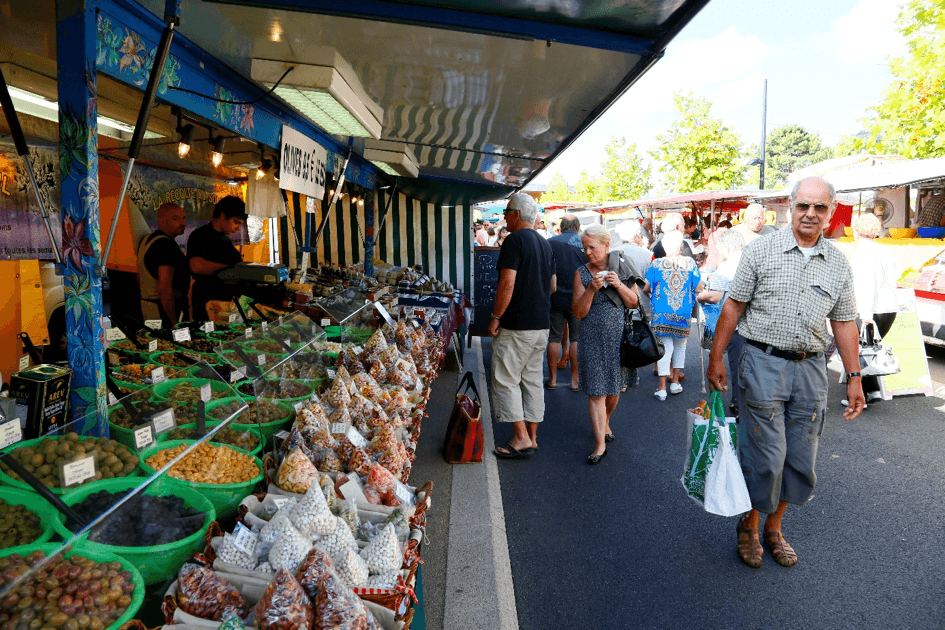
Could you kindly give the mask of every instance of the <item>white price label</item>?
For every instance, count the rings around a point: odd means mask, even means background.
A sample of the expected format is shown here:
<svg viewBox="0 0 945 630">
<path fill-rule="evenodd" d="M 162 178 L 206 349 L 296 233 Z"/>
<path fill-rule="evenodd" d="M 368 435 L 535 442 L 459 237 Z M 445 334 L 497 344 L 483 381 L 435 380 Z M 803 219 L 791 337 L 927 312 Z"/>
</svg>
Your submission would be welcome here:
<svg viewBox="0 0 945 630">
<path fill-rule="evenodd" d="M 166 375 L 165 377 L 164 366 L 153 369 L 151 374 L 152 384 L 155 385 L 160 384 L 166 381 Z"/>
<path fill-rule="evenodd" d="M 258 538 L 251 530 L 241 523 L 240 523 L 234 531 L 233 536 L 233 544 L 242 552 L 249 556 L 253 556 Z"/>
<path fill-rule="evenodd" d="M 396 482 L 395 491 L 395 496 L 403 502 L 406 503 L 411 503 L 415 501 L 415 496 L 407 486 L 400 482 Z"/>
<path fill-rule="evenodd" d="M 30 359 L 29 355 L 25 355 L 19 359 L 19 371 L 25 370 L 29 367 Z"/>
<path fill-rule="evenodd" d="M 290 433 L 287 431 L 283 430 L 278 432 L 274 435 L 275 440 L 284 441 L 290 437 Z"/>
<path fill-rule="evenodd" d="M 363 347 L 359 345 L 355 345 L 354 347 L 353 345 L 353 350 L 356 354 L 360 355 L 363 351 Z"/>
<path fill-rule="evenodd" d="M 246 338 L 252 338 L 253 336 L 253 330 L 250 326 L 245 329 L 245 333 L 244 333 Z"/>
<path fill-rule="evenodd" d="M 152 422 L 155 435 L 160 435 L 176 427 L 177 426 L 173 408 L 171 408 L 154 415 L 152 418 Z"/>
<path fill-rule="evenodd" d="M 210 382 L 205 384 L 200 387 L 200 396 L 202 401 L 207 402 L 211 401 L 212 395 L 211 386 Z"/>
<path fill-rule="evenodd" d="M 110 342 L 117 341 L 127 338 L 124 334 L 120 329 L 116 328 L 109 328 L 105 330 L 105 339 Z"/>
<path fill-rule="evenodd" d="M 294 404 L 294 409 L 295 413 L 297 413 L 302 409 L 303 405 L 304 404 L 300 401 Z"/>
<path fill-rule="evenodd" d="M 111 406 L 118 404 L 118 399 L 115 395 L 115 394 L 109 391 L 108 394 L 108 405 Z"/>
<path fill-rule="evenodd" d="M 108 352 L 107 355 L 108 359 L 108 363 L 111 365 L 116 366 L 120 364 L 120 360 L 119 355 L 115 352 Z"/>
<path fill-rule="evenodd" d="M 267 362 L 267 358 L 266 354 L 262 353 L 264 354 L 259 354 L 257 357 L 258 365 L 262 366 L 266 364 Z"/>
<path fill-rule="evenodd" d="M 261 323 L 261 327 L 264 331 L 267 330 L 268 330 L 268 322 L 265 320 L 264 319 Z"/>
<path fill-rule="evenodd" d="M 321 321 L 321 326 L 324 327 L 328 326 L 332 323 L 331 322 L 329 318 L 322 318 Z M 314 333 L 314 328 L 313 331 Z"/>
<path fill-rule="evenodd" d="M 336 372 L 334 369 L 330 368 L 326 368 L 326 373 L 329 379 L 333 381 L 336 377 Z"/>
<path fill-rule="evenodd" d="M 160 330 L 162 327 L 162 321 L 159 319 L 151 319 L 145 321 L 145 327 L 155 330 Z"/>
<path fill-rule="evenodd" d="M 175 329 L 172 333 L 174 341 L 178 342 L 191 341 L 191 336 L 189 328 L 182 328 L 178 329 Z"/>
<path fill-rule="evenodd" d="M 368 444 L 366 438 L 359 433 L 355 427 L 349 427 L 345 435 L 348 439 L 355 447 L 362 448 L 366 447 Z"/>
<path fill-rule="evenodd" d="M 142 450 L 154 444 L 154 438 L 153 429 L 151 423 L 147 423 L 133 430 L 133 437 L 136 450 Z"/>
<path fill-rule="evenodd" d="M 394 321 L 388 312 L 380 302 L 374 302 L 374 307 L 380 314 L 384 320 L 388 323 L 393 325 Z"/>
<path fill-rule="evenodd" d="M 281 509 L 283 505 L 284 505 L 291 499 L 288 497 L 273 497 L 273 502 L 275 505 L 277 510 Z"/>
<path fill-rule="evenodd" d="M 95 456 L 90 456 L 68 463 L 60 464 L 61 487 L 66 488 L 78 485 L 94 477 L 96 473 Z"/>
<path fill-rule="evenodd" d="M 238 315 L 236 314 L 230 314 L 228 317 L 228 323 L 236 323 L 238 320 Z"/>
<path fill-rule="evenodd" d="M 214 322 L 208 321 L 202 324 L 200 328 L 203 332 L 207 333 L 211 333 L 215 331 Z"/>
<path fill-rule="evenodd" d="M 13 419 L 1 425 L 0 426 L 0 449 L 5 448 L 22 440 L 22 430 L 21 423 L 19 418 L 13 418 Z"/>
<path fill-rule="evenodd" d="M 156 340 L 151 340 L 150 342 L 149 340 L 148 348 L 149 352 L 156 352 L 158 349 L 158 341 Z"/>
<path fill-rule="evenodd" d="M 233 369 L 230 374 L 230 383 L 236 382 L 244 378 L 244 373 L 242 369 Z"/>
<path fill-rule="evenodd" d="M 419 328 L 420 326 L 419 321 L 415 319 L 413 319 L 412 318 L 411 323 L 415 329 Z"/>
<path fill-rule="evenodd" d="M 349 426 L 347 423 L 332 423 L 330 433 L 335 434 L 342 435 L 347 433 Z"/>
</svg>

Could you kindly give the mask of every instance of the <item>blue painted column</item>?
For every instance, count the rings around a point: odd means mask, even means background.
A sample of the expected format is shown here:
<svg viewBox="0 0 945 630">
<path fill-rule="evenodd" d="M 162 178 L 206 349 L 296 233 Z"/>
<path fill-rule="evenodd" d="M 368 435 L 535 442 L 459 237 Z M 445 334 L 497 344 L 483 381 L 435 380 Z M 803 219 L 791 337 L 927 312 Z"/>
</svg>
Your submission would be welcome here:
<svg viewBox="0 0 945 630">
<path fill-rule="evenodd" d="M 69 366 L 73 371 L 71 402 L 73 420 L 86 419 L 86 423 L 76 430 L 83 434 L 108 435 L 105 419 L 105 384 L 102 293 L 102 279 L 95 271 L 101 251 L 97 143 L 97 90 L 96 83 L 97 25 L 94 4 L 85 0 L 56 0 L 60 171 L 63 230 L 63 277 L 66 299 L 66 326 Z"/>
<path fill-rule="evenodd" d="M 373 276 L 374 272 L 374 267 L 373 263 L 375 248 L 375 226 L 376 218 L 375 205 L 377 192 L 373 191 L 365 195 L 364 212 L 364 274 Z"/>
</svg>

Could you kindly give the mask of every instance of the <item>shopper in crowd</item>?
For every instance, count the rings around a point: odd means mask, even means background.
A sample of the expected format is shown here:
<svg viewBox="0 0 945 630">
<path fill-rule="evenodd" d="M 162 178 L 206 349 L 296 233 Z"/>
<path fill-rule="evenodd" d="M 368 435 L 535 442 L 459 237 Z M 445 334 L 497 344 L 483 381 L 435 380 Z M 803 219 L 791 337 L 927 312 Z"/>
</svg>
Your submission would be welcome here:
<svg viewBox="0 0 945 630">
<path fill-rule="evenodd" d="M 746 245 L 758 238 L 772 233 L 776 231 L 773 226 L 765 225 L 765 215 L 766 211 L 763 205 L 756 203 L 752 203 L 744 210 L 743 221 L 733 228 L 735 230 L 740 233 L 745 241 Z"/>
<path fill-rule="evenodd" d="M 643 219 L 641 224 L 645 232 L 646 236 L 648 242 L 654 242 L 654 232 L 653 221 L 649 216 Z"/>
<path fill-rule="evenodd" d="M 494 227 L 490 226 L 487 230 L 487 240 L 486 245 L 490 247 L 494 247 L 498 239 L 498 236 Z"/>
<path fill-rule="evenodd" d="M 484 222 L 477 222 L 475 229 L 475 241 L 478 246 L 486 246 L 488 241 L 488 234 L 484 226 Z"/>
<path fill-rule="evenodd" d="M 576 270 L 588 262 L 583 250 L 574 246 L 571 240 L 580 230 L 580 220 L 572 214 L 567 214 L 560 222 L 562 233 L 547 240 L 554 254 L 557 290 L 551 297 L 550 329 L 547 356 L 549 375 L 545 388 L 552 390 L 556 388 L 559 359 L 570 361 L 570 391 L 579 391 L 578 358 L 578 340 L 580 333 L 580 321 L 572 311 L 573 281 Z M 561 351 L 567 349 L 563 358 Z"/>
<path fill-rule="evenodd" d="M 586 461 L 591 465 L 598 465 L 607 452 L 606 443 L 615 440 L 610 424 L 611 417 L 617 406 L 621 392 L 627 386 L 633 374 L 620 364 L 620 344 L 626 308 L 637 308 L 639 301 L 637 282 L 639 278 L 634 276 L 632 263 L 618 252 L 610 252 L 611 235 L 603 225 L 592 224 L 583 231 L 582 240 L 588 263 L 579 267 L 573 278 L 573 294 L 572 309 L 575 315 L 582 320 L 578 351 L 578 359 L 581 389 L 589 396 L 588 409 L 595 440 L 595 448 Z"/>
<path fill-rule="evenodd" d="M 556 288 L 554 256 L 550 245 L 534 228 L 539 208 L 533 198 L 523 193 L 515 193 L 510 200 L 504 212 L 510 234 L 502 245 L 497 264 L 499 279 L 489 330 L 493 337 L 491 366 L 494 410 L 497 421 L 513 424 L 514 435 L 505 445 L 495 449 L 494 454 L 501 458 L 525 458 L 537 449 L 537 428 L 544 416 L 544 395 L 542 389 L 542 357 L 547 346 L 550 322 L 551 297 Z"/>
<path fill-rule="evenodd" d="M 936 191 L 932 189 L 924 189 L 921 193 L 920 199 L 921 205 L 917 220 L 918 227 L 938 227 L 942 226 L 945 213 L 945 189 L 941 189 Z"/>
<path fill-rule="evenodd" d="M 637 277 L 643 277 L 653 257 L 652 253 L 648 248 L 648 242 L 645 228 L 637 221 L 632 220 L 624 222 L 617 227 L 618 234 L 625 243 L 615 249 L 625 254 L 633 262 Z"/>
<path fill-rule="evenodd" d="M 509 233 L 508 229 L 504 226 L 499 228 L 498 235 L 495 246 L 501 247 L 507 237 Z"/>
<path fill-rule="evenodd" d="M 191 278 L 188 262 L 175 239 L 184 233 L 186 226 L 186 213 L 178 204 L 166 203 L 158 208 L 158 229 L 143 239 L 137 248 L 137 263 L 143 320 L 161 320 L 167 329 L 180 321 L 182 316 L 189 317 L 188 300 Z"/>
<path fill-rule="evenodd" d="M 211 221 L 191 233 L 187 245 L 187 252 L 189 267 L 194 279 L 192 294 L 193 321 L 204 321 L 209 319 L 206 307 L 207 302 L 211 300 L 227 301 L 232 300 L 234 295 L 232 285 L 227 285 L 217 277 L 217 272 L 243 261 L 238 249 L 234 246 L 230 237 L 241 229 L 247 218 L 244 200 L 234 196 L 228 196 L 223 198 L 216 204 Z"/>
<path fill-rule="evenodd" d="M 706 240 L 706 246 L 707 256 L 702 270 L 711 271 L 717 268 L 721 262 L 719 254 L 719 239 L 731 226 L 730 222 L 724 221 L 720 221 L 715 229 L 710 232 Z"/>
<path fill-rule="evenodd" d="M 683 215 L 677 212 L 673 212 L 667 214 L 660 224 L 661 234 L 658 240 L 653 244 L 652 249 L 654 258 L 662 258 L 666 255 L 662 241 L 665 236 L 671 233 L 676 232 L 684 237 L 683 232 L 685 221 Z M 693 253 L 688 244 L 684 241 L 682 246 L 681 255 L 693 258 Z"/>
<path fill-rule="evenodd" d="M 858 327 L 867 326 L 866 333 L 868 340 L 872 342 L 874 330 L 881 337 L 885 336 L 894 323 L 898 309 L 896 297 L 896 281 L 895 264 L 888 249 L 874 241 L 882 227 L 880 220 L 872 214 L 862 214 L 853 222 L 854 250 L 851 260 L 857 308 L 859 316 Z M 874 375 L 862 378 L 862 387 L 868 404 L 882 401 L 878 379 Z"/>
<path fill-rule="evenodd" d="M 667 396 L 667 382 L 669 394 L 680 394 L 683 390 L 680 380 L 681 372 L 685 365 L 685 355 L 696 294 L 703 289 L 699 270 L 693 259 L 682 255 L 683 237 L 682 232 L 674 231 L 664 235 L 662 243 L 666 256 L 653 261 L 646 273 L 646 289 L 651 299 L 653 332 L 661 338 L 665 349 L 664 356 L 657 363 L 659 385 L 654 395 L 658 400 L 665 401 Z"/>
<path fill-rule="evenodd" d="M 709 343 L 714 335 L 721 312 L 728 294 L 728 289 L 733 278 L 745 246 L 744 240 L 740 234 L 732 230 L 725 230 L 719 238 L 718 245 L 720 263 L 715 271 L 708 274 L 705 278 L 703 291 L 698 294 L 697 299 L 702 305 L 705 316 L 705 334 L 710 335 Z M 736 329 L 726 349 L 726 355 L 728 359 L 731 385 L 731 401 L 729 409 L 732 415 L 738 417 L 738 375 L 739 377 L 738 360 L 743 349 L 744 340 Z"/>
<path fill-rule="evenodd" d="M 824 179 L 815 177 L 799 180 L 790 193 L 792 227 L 747 244 L 719 319 L 706 377 L 720 392 L 728 389 L 723 353 L 737 325 L 746 342 L 739 370 L 750 377 L 740 381 L 740 420 L 745 438 L 740 445 L 741 463 L 753 507 L 737 525 L 737 551 L 744 564 L 760 568 L 764 553 L 758 536 L 759 512 L 767 513 L 763 538 L 775 561 L 783 566 L 794 566 L 798 557 L 781 532 L 782 518 L 789 503 L 802 505 L 810 499 L 817 479 L 814 470 L 819 438 L 824 428 L 828 381 L 824 351 L 831 341 L 825 322 L 828 318 L 847 376 L 847 397 L 850 403 L 842 414 L 847 421 L 859 416 L 865 405 L 859 372 L 857 314 L 851 267 L 842 254 L 821 235 L 836 206 L 834 187 Z"/>
</svg>

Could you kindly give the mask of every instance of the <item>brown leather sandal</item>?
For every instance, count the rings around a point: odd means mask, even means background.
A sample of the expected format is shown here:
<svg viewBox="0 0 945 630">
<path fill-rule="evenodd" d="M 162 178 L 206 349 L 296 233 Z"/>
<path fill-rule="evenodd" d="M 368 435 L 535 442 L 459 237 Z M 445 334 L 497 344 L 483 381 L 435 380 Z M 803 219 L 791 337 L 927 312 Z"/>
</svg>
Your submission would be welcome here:
<svg viewBox="0 0 945 630">
<path fill-rule="evenodd" d="M 763 549 L 759 540 L 757 529 L 747 529 L 743 527 L 743 519 L 739 518 L 737 528 L 737 548 L 739 557 L 744 564 L 752 568 L 761 568 L 763 560 Z"/>
<path fill-rule="evenodd" d="M 763 536 L 765 544 L 767 545 L 775 561 L 780 565 L 786 567 L 792 567 L 797 564 L 798 558 L 796 552 L 785 539 L 781 532 L 765 531 Z"/>
</svg>

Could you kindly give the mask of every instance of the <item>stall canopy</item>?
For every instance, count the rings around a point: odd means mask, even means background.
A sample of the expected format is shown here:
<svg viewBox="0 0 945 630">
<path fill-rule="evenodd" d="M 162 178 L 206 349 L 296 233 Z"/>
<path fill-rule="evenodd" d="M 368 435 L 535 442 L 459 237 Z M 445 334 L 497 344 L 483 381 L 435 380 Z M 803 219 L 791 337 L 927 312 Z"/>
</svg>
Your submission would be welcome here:
<svg viewBox="0 0 945 630">
<path fill-rule="evenodd" d="M 650 208 L 656 210 L 710 206 L 714 200 L 717 209 L 721 209 L 725 203 L 739 207 L 747 206 L 750 198 L 757 196 L 758 191 L 723 190 L 722 191 L 712 190 L 644 199 L 625 201 L 609 202 L 593 209 L 604 214 L 619 213 L 635 207 Z"/>
<path fill-rule="evenodd" d="M 264 3 L 252 1 L 182 3 L 180 34 L 240 74 L 264 86 L 253 63 L 266 49 L 265 58 L 294 63 L 318 47 L 331 47 L 352 70 L 360 86 L 350 86 L 371 100 L 362 117 L 367 129 L 378 105 L 383 112 L 378 140 L 405 143 L 419 163 L 419 178 L 401 178 L 400 191 L 414 199 L 440 205 L 455 205 L 502 198 L 526 184 L 570 144 L 661 57 L 666 46 L 709 0 L 648 0 L 629 4 L 623 1 L 550 3 L 545 0 L 435 0 L 340 2 L 333 0 L 276 0 Z M 165 0 L 141 0 L 155 15 L 162 15 Z M 356 152 L 363 153 L 362 139 L 354 142 Z M 294 108 L 304 107 L 304 101 L 292 102 Z"/>
<path fill-rule="evenodd" d="M 871 164 L 864 164 L 860 166 L 826 171 L 822 176 L 834 185 L 838 193 L 895 188 L 908 185 L 933 184 L 945 179 L 945 158 L 932 158 L 934 159 L 896 161 Z"/>
</svg>

